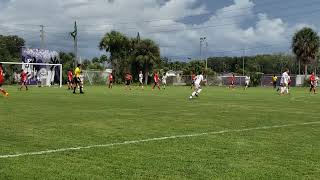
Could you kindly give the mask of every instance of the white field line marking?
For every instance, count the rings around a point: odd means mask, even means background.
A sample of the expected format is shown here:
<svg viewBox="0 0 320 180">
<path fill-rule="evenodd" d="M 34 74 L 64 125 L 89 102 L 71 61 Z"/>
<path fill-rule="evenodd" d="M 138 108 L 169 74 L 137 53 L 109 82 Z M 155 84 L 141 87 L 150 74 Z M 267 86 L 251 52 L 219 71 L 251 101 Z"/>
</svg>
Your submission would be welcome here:
<svg viewBox="0 0 320 180">
<path fill-rule="evenodd" d="M 296 124 L 279 125 L 271 126 L 265 126 L 253 128 L 240 129 L 236 130 L 227 130 L 211 132 L 193 134 L 185 135 L 181 135 L 162 137 L 146 139 L 139 140 L 127 141 L 117 143 L 103 144 L 98 145 L 84 146 L 65 148 L 51 150 L 47 150 L 35 152 L 30 152 L 18 154 L 0 155 L 0 159 L 11 158 L 19 157 L 24 156 L 40 155 L 53 153 L 69 151 L 75 151 L 85 149 L 89 149 L 103 147 L 108 147 L 121 145 L 136 144 L 145 142 L 158 141 L 181 138 L 194 137 L 204 136 L 207 135 L 222 134 L 236 132 L 241 132 L 259 130 L 272 129 L 288 127 L 297 126 L 309 125 L 316 124 L 320 124 L 320 120 L 315 122 L 311 122 Z"/>
</svg>

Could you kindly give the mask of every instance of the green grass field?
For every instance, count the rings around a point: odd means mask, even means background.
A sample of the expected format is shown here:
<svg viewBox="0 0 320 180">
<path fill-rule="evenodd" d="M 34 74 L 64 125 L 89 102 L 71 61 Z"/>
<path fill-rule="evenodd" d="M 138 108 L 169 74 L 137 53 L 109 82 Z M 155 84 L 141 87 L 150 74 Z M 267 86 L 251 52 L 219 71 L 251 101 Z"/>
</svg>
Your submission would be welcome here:
<svg viewBox="0 0 320 180">
<path fill-rule="evenodd" d="M 233 91 L 226 88 L 204 88 L 200 98 L 189 101 L 188 98 L 191 92 L 188 87 L 170 87 L 163 91 L 151 91 L 149 86 L 143 91 L 136 89 L 127 92 L 121 86 L 110 90 L 105 87 L 87 87 L 85 95 L 74 95 L 63 88 L 32 88 L 28 91 L 19 92 L 16 87 L 6 87 L 11 95 L 7 98 L 0 97 L 0 179 L 253 179 L 320 179 L 320 119 L 319 114 L 320 96 L 307 94 L 307 89 L 301 88 L 292 89 L 292 95 L 280 97 L 271 88 L 252 88 L 246 91 L 239 88 Z M 93 145 L 107 145 L 103 147 L 96 147 L 55 152 L 38 155 L 26 154 L 16 157 L 6 157 L 11 155 L 67 148 L 92 146 Z"/>
</svg>

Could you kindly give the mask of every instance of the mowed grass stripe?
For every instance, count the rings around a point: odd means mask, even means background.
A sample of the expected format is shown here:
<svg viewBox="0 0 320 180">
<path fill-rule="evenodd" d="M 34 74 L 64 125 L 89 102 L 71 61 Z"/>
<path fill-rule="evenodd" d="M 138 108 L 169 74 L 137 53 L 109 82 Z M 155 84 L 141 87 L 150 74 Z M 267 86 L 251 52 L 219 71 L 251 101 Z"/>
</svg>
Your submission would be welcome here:
<svg viewBox="0 0 320 180">
<path fill-rule="evenodd" d="M 252 128 L 243 129 L 231 130 L 226 130 L 214 132 L 208 132 L 195 134 L 181 135 L 162 137 L 146 139 L 138 140 L 132 140 L 123 142 L 106 144 L 94 145 L 85 146 L 73 147 L 57 149 L 40 151 L 36 152 L 30 152 L 18 154 L 0 155 L 0 158 L 12 158 L 24 156 L 39 155 L 43 155 L 47 154 L 54 153 L 69 151 L 75 151 L 85 149 L 89 149 L 103 147 L 117 146 L 121 145 L 136 144 L 147 142 L 156 141 L 168 140 L 172 139 L 185 138 L 202 136 L 209 135 L 219 134 L 232 133 L 250 131 L 259 130 L 263 130 L 280 128 L 296 126 L 312 125 L 316 124 L 320 124 L 320 120 L 316 122 L 310 122 L 298 124 L 281 125 L 275 126 L 267 126 Z"/>
<path fill-rule="evenodd" d="M 293 88 L 290 96 L 279 97 L 272 88 L 252 88 L 247 91 L 239 88 L 233 91 L 227 88 L 205 87 L 200 97 L 191 101 L 187 100 L 191 92 L 189 87 L 170 87 L 163 91 L 151 91 L 150 87 L 146 87 L 144 91 L 136 89 L 132 91 L 125 91 L 122 86 L 110 90 L 105 87 L 92 87 L 86 86 L 86 95 L 72 95 L 70 91 L 57 88 L 32 88 L 27 92 L 20 92 L 14 87 L 6 87 L 10 94 L 9 98 L 0 98 L 0 155 L 25 153 L 42 150 L 104 144 L 170 136 L 196 134 L 200 132 L 217 132 L 227 130 L 237 130 L 241 129 L 302 123 L 318 121 L 318 108 L 320 104 L 320 97 L 308 94 L 304 88 Z M 247 172 L 252 172 L 252 179 L 293 179 L 303 179 L 309 177 L 303 171 L 310 175 L 310 179 L 314 179 L 319 171 L 313 161 L 320 161 L 318 154 L 315 148 L 319 147 L 319 125 L 311 125 L 235 133 L 218 134 L 214 139 L 210 136 L 200 136 L 193 138 L 179 138 L 166 141 L 153 141 L 148 143 L 125 146 L 114 146 L 108 149 L 100 148 L 94 148 L 87 151 L 72 151 L 42 156 L 27 156 L 16 158 L 0 159 L 0 179 L 28 179 L 162 179 L 213 179 L 229 179 L 233 177 L 240 179 L 250 179 L 251 175 Z M 289 152 L 296 148 L 295 155 L 305 159 L 302 163 L 300 158 L 290 160 L 292 165 L 288 165 L 288 160 L 285 155 L 279 156 L 278 152 Z M 240 142 L 242 152 L 248 152 L 246 156 L 239 154 L 231 154 L 237 149 L 232 145 L 240 136 L 244 142 Z M 230 165 L 232 160 L 237 162 L 235 166 Z M 288 168 L 280 167 L 281 163 L 286 164 Z M 283 170 L 283 176 L 276 168 Z M 218 156 L 210 156 L 212 151 Z M 217 147 L 215 143 L 220 143 L 221 147 Z M 263 164 L 269 166 L 263 170 Z M 272 156 L 277 157 L 277 164 Z M 273 148 L 262 149 L 269 146 Z M 256 144 L 256 147 L 248 144 Z M 177 164 L 171 160 L 177 160 Z"/>
</svg>

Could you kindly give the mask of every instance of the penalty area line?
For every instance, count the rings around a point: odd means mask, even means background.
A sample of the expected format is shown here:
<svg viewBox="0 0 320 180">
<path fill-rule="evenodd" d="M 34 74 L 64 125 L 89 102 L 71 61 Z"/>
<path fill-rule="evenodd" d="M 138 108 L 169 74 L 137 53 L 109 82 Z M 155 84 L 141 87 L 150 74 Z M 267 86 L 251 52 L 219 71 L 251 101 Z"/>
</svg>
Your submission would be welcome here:
<svg viewBox="0 0 320 180">
<path fill-rule="evenodd" d="M 242 132 L 258 130 L 274 129 L 281 128 L 299 126 L 318 124 L 320 124 L 320 120 L 315 122 L 310 122 L 295 124 L 280 125 L 270 126 L 266 126 L 251 128 L 239 129 L 231 130 L 233 129 L 219 131 L 200 133 L 183 135 L 179 135 L 162 137 L 146 139 L 127 141 L 117 143 L 103 144 L 98 145 L 82 146 L 76 147 L 64 148 L 34 152 L 29 152 L 17 154 L 0 155 L 0 159 L 13 158 L 25 156 L 43 155 L 48 154 L 70 151 L 74 151 L 104 147 L 108 147 L 124 145 L 133 144 L 137 144 L 145 142 L 160 141 L 172 139 L 185 138 L 192 137 L 196 137 L 208 135 L 222 134 L 229 133 L 238 132 Z"/>
</svg>

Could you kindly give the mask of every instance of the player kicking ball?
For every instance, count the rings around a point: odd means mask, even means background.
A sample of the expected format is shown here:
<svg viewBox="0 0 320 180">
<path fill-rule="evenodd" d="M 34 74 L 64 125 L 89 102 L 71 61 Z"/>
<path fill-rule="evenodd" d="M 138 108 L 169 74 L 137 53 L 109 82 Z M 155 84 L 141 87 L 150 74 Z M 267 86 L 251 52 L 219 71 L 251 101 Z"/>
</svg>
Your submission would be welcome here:
<svg viewBox="0 0 320 180">
<path fill-rule="evenodd" d="M 194 90 L 192 94 L 189 98 L 190 100 L 194 98 L 194 97 L 198 97 L 202 90 L 201 85 L 201 83 L 205 81 L 203 75 L 203 73 L 200 73 L 197 77 L 196 75 L 196 79 L 194 83 Z"/>
<path fill-rule="evenodd" d="M 245 76 L 245 86 L 244 90 L 248 90 L 246 89 L 248 88 L 250 83 L 250 78 L 251 80 L 250 76 L 246 75 L 248 76 Z"/>
<path fill-rule="evenodd" d="M 9 95 L 8 92 L 5 91 L 2 87 L 3 84 L 5 79 L 4 78 L 4 74 L 1 62 L 0 65 L 0 92 L 6 97 Z"/>
</svg>

